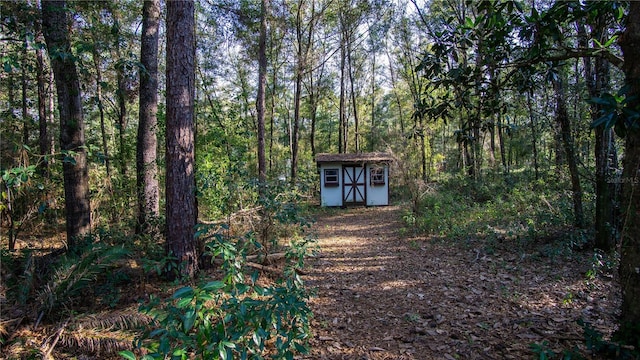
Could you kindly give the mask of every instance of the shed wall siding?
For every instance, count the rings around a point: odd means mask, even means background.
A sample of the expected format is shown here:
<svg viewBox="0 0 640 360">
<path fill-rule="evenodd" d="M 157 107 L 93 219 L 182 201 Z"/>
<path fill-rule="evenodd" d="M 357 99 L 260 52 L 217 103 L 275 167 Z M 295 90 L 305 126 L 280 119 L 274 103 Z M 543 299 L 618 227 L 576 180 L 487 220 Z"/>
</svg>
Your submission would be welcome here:
<svg viewBox="0 0 640 360">
<path fill-rule="evenodd" d="M 389 185 L 389 179 L 388 166 L 383 166 L 384 172 L 384 185 L 372 185 L 371 180 L 371 169 L 375 167 L 381 167 L 374 165 L 368 164 L 366 173 L 367 179 L 367 197 L 366 206 L 381 206 L 388 205 Z"/>
<path fill-rule="evenodd" d="M 323 163 L 319 165 L 320 179 L 320 198 L 321 206 L 326 207 L 335 207 L 345 205 L 343 197 L 344 177 L 343 168 L 344 164 L 337 162 L 335 163 Z M 387 164 L 365 164 L 365 182 L 366 206 L 384 206 L 389 205 L 389 168 Z M 384 185 L 373 185 L 371 179 L 371 168 L 384 168 Z M 338 174 L 338 186 L 326 186 L 325 181 L 325 169 L 336 169 Z"/>
<path fill-rule="evenodd" d="M 342 206 L 342 186 L 343 182 L 342 175 L 342 164 L 336 163 L 327 163 L 320 166 L 320 184 L 321 206 L 331 207 L 332 206 Z M 327 187 L 325 185 L 324 169 L 338 169 L 339 186 Z"/>
</svg>

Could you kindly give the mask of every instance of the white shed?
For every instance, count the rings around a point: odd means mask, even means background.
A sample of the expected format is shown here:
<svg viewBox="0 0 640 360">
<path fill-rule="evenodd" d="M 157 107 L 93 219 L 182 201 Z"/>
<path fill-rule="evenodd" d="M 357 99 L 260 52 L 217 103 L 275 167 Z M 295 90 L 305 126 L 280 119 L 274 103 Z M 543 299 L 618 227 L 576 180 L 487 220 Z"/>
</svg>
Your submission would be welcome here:
<svg viewBox="0 0 640 360">
<path fill-rule="evenodd" d="M 372 206 L 389 205 L 389 164 L 394 160 L 390 154 L 384 153 L 331 154 L 326 153 L 316 154 L 315 158 L 320 174 L 320 191 L 321 207 L 336 206 L 363 205 Z"/>
</svg>

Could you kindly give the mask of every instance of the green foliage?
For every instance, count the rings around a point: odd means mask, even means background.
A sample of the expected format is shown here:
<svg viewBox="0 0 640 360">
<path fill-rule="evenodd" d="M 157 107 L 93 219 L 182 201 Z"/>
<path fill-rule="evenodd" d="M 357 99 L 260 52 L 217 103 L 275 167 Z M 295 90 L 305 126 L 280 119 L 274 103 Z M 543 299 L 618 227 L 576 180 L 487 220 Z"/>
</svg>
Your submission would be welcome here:
<svg viewBox="0 0 640 360">
<path fill-rule="evenodd" d="M 586 349 L 598 358 L 603 359 L 630 360 L 640 358 L 637 348 L 629 347 L 625 346 L 621 343 L 605 340 L 602 334 L 588 323 L 581 319 L 576 322 L 583 328 L 583 335 Z M 541 343 L 533 343 L 530 346 L 535 355 L 535 358 L 541 360 L 552 360 L 559 359 L 564 360 L 581 359 L 585 359 L 582 353 L 576 348 L 570 350 L 566 349 L 559 353 L 552 350 L 549 345 L 548 340 Z"/>
<path fill-rule="evenodd" d="M 48 206 L 44 196 L 45 184 L 42 178 L 37 174 L 37 165 L 31 165 L 27 166 L 18 166 L 6 169 L 0 169 L 1 178 L 0 181 L 0 212 L 8 222 L 8 246 L 9 250 L 14 250 L 18 236 L 24 225 L 34 218 L 38 215 L 44 213 Z M 31 150 L 27 147 L 24 147 L 24 154 Z"/>
<path fill-rule="evenodd" d="M 104 241 L 96 241 L 95 237 L 88 236 L 71 249 L 61 255 L 36 256 L 34 252 L 29 250 L 20 253 L 2 254 L 2 272 L 9 274 L 7 283 L 11 297 L 17 304 L 33 306 L 39 317 L 44 317 L 53 315 L 60 316 L 70 309 L 76 303 L 92 299 L 105 305 L 115 305 L 118 299 L 118 295 L 116 287 L 118 281 L 126 281 L 125 275 L 118 272 L 112 272 L 108 280 L 104 278 L 106 273 L 111 270 L 115 262 L 126 256 L 129 252 L 122 246 L 115 246 Z"/>
<path fill-rule="evenodd" d="M 148 350 L 147 359 L 165 359 L 167 356 L 174 359 L 187 359 L 189 355 L 207 359 L 262 358 L 268 354 L 272 358 L 281 358 L 292 359 L 294 353 L 306 352 L 309 328 L 308 320 L 310 313 L 305 301 L 308 296 L 299 279 L 290 279 L 280 284 L 266 287 L 255 284 L 236 284 L 214 281 L 192 287 L 181 288 L 163 305 L 156 299 L 146 306 L 142 307 L 142 311 L 154 317 L 158 327 L 145 334 L 138 344 Z M 126 358 L 131 358 L 131 351 L 121 354 Z"/>
<path fill-rule="evenodd" d="M 225 240 L 224 236 L 215 236 L 208 247 L 213 256 L 221 256 L 224 260 L 222 267 L 226 275 L 223 280 L 206 282 L 193 287 L 184 287 L 176 291 L 171 298 L 164 300 L 154 298 L 147 304 L 141 307 L 141 311 L 155 318 L 155 324 L 137 341 L 137 347 L 146 349 L 147 353 L 142 359 L 186 359 L 192 356 L 209 359 L 258 359 L 265 358 L 292 359 L 294 354 L 306 352 L 309 333 L 309 318 L 312 314 L 306 303 L 309 294 L 295 271 L 298 262 L 288 262 L 284 279 L 270 286 L 259 286 L 257 272 L 246 282 L 243 271 L 243 257 L 242 241 L 234 243 Z M 304 252 L 307 244 L 303 244 L 292 252 L 289 258 L 295 258 L 296 253 Z M 125 359 L 136 359 L 132 351 L 120 353 Z"/>
<path fill-rule="evenodd" d="M 607 129 L 614 128 L 615 133 L 623 139 L 629 131 L 637 131 L 640 127 L 639 123 L 640 119 L 640 112 L 633 108 L 628 104 L 632 104 L 637 100 L 632 96 L 630 97 L 626 95 L 630 91 L 630 87 L 622 87 L 617 94 L 606 93 L 599 97 L 590 98 L 591 103 L 599 105 L 601 108 L 600 117 L 591 124 L 593 128 L 602 126 Z"/>
<path fill-rule="evenodd" d="M 204 240 L 205 256 L 220 265 L 223 272 L 221 280 L 203 282 L 195 286 L 189 286 L 179 289 L 168 299 L 152 298 L 150 302 L 140 307 L 140 311 L 155 318 L 154 324 L 137 340 L 136 347 L 145 349 L 146 355 L 141 359 L 185 359 L 194 357 L 208 359 L 258 359 L 267 358 L 290 359 L 297 353 L 305 353 L 308 348 L 310 310 L 306 303 L 309 295 L 296 271 L 304 266 L 304 258 L 314 240 L 307 230 L 311 224 L 298 208 L 298 196 L 296 191 L 281 192 L 287 184 L 276 183 L 264 185 L 268 195 L 260 203 L 262 217 L 261 222 L 270 225 L 265 227 L 268 245 L 258 241 L 255 233 L 250 232 L 240 236 L 233 235 L 227 224 L 199 225 L 196 236 Z M 284 248 L 278 241 L 284 228 L 288 229 L 284 270 L 282 278 L 268 286 L 259 280 L 257 272 L 247 274 L 245 265 L 248 254 L 257 252 L 262 254 L 265 246 Z M 125 351 L 120 354 L 127 359 L 137 358 L 133 351 Z"/>
<path fill-rule="evenodd" d="M 123 247 L 110 245 L 98 242 L 93 242 L 90 236 L 84 244 L 80 244 L 66 253 L 57 260 L 54 266 L 49 279 L 46 284 L 37 292 L 36 301 L 39 311 L 46 315 L 57 309 L 66 308 L 81 297 L 100 276 L 113 266 L 115 262 L 128 254 L 128 250 Z"/>
<path fill-rule="evenodd" d="M 571 199 L 568 195 L 552 186 L 534 187 L 527 181 L 512 176 L 488 180 L 476 181 L 461 177 L 453 177 L 442 181 L 436 189 L 425 194 L 417 203 L 415 209 L 404 214 L 403 219 L 408 226 L 418 231 L 455 239 L 471 236 L 499 237 L 509 239 L 526 239 L 533 240 L 547 236 L 562 227 L 567 226 L 571 223 Z M 582 237 L 570 237 L 572 247 L 583 241 Z"/>
</svg>

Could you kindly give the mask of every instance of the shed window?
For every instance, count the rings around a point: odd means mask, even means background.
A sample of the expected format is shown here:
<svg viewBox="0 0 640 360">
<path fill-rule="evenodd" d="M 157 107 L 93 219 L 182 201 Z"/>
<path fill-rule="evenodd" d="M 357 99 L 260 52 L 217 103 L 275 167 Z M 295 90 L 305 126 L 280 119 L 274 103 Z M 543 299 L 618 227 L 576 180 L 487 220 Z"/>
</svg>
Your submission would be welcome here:
<svg viewBox="0 0 640 360">
<path fill-rule="evenodd" d="M 324 183 L 325 187 L 334 187 L 339 186 L 339 184 L 338 169 L 325 169 L 324 172 Z"/>
<path fill-rule="evenodd" d="M 370 181 L 371 185 L 385 185 L 385 172 L 384 168 L 372 168 L 370 171 Z"/>
</svg>

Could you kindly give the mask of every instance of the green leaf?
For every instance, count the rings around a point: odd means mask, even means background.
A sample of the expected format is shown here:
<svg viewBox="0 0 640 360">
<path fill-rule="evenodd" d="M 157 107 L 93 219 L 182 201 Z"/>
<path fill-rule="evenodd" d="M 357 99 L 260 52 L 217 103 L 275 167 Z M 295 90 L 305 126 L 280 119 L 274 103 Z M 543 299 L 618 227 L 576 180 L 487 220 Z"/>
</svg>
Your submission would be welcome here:
<svg viewBox="0 0 640 360">
<path fill-rule="evenodd" d="M 196 319 L 196 314 L 195 310 L 191 309 L 192 310 L 187 311 L 184 318 L 183 323 L 183 328 L 185 332 L 188 332 L 192 329 Z"/>
<path fill-rule="evenodd" d="M 175 292 L 172 298 L 175 299 L 188 297 L 186 296 L 192 296 L 193 294 L 193 289 L 190 287 L 183 287 Z"/>
<path fill-rule="evenodd" d="M 120 350 L 119 355 L 126 359 L 131 360 L 135 360 L 137 359 L 135 355 L 131 351 L 127 350 L 128 351 L 121 351 Z"/>
<path fill-rule="evenodd" d="M 220 281 L 213 281 L 204 285 L 201 289 L 205 291 L 209 291 L 218 290 L 224 288 L 225 286 L 224 282 Z"/>
<path fill-rule="evenodd" d="M 604 47 L 609 47 L 618 39 L 618 35 L 617 34 L 613 36 L 604 44 Z"/>
<path fill-rule="evenodd" d="M 181 299 L 176 303 L 176 307 L 181 308 L 183 308 L 187 306 L 191 303 L 192 299 L 193 298 L 187 297 Z"/>
<path fill-rule="evenodd" d="M 187 352 L 183 349 L 178 349 L 174 351 L 172 355 L 173 358 L 179 357 L 181 359 L 186 359 L 187 357 Z"/>
</svg>

